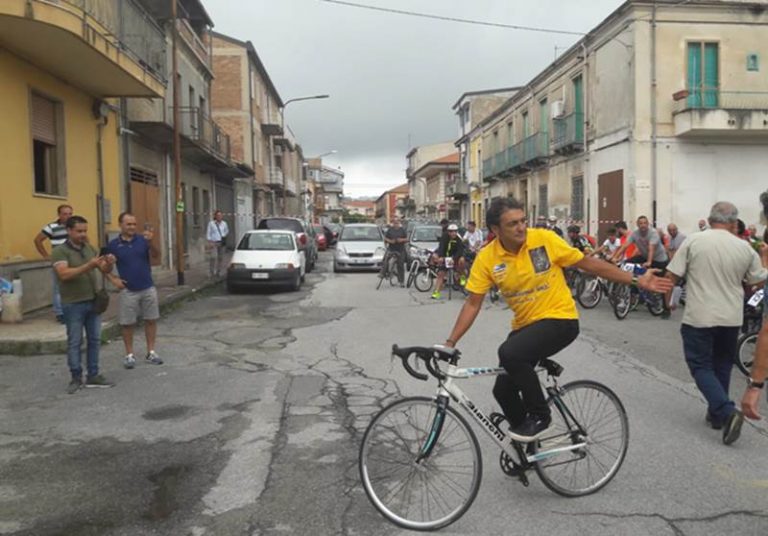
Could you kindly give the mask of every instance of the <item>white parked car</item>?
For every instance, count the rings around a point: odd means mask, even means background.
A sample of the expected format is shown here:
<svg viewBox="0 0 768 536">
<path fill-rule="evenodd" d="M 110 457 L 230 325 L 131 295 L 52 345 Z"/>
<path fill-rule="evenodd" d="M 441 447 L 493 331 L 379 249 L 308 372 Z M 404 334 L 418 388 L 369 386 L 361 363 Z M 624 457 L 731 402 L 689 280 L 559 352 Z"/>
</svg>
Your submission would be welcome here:
<svg viewBox="0 0 768 536">
<path fill-rule="evenodd" d="M 373 224 L 345 224 L 340 232 L 334 256 L 334 272 L 346 270 L 380 270 L 386 249 L 383 236 L 378 226 Z"/>
<path fill-rule="evenodd" d="M 252 230 L 245 234 L 236 248 L 227 273 L 227 288 L 231 293 L 241 288 L 263 286 L 286 286 L 294 290 L 299 289 L 306 273 L 306 260 L 304 251 L 300 249 L 295 233 L 291 231 L 265 230 Z"/>
</svg>

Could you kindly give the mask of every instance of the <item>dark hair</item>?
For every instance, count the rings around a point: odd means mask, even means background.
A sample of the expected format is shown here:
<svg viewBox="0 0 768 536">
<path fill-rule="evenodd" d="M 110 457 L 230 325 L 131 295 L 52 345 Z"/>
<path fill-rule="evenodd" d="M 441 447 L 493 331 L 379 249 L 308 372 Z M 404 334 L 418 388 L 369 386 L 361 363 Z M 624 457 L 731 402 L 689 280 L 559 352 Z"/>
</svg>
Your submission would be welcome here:
<svg viewBox="0 0 768 536">
<path fill-rule="evenodd" d="M 616 227 L 612 227 L 607 230 L 607 234 L 616 234 L 617 232 L 617 231 Z"/>
<path fill-rule="evenodd" d="M 745 234 L 746 230 L 746 226 L 743 220 L 739 219 L 737 221 L 738 235 L 742 236 L 743 235 Z"/>
<path fill-rule="evenodd" d="M 618 230 L 619 229 L 628 230 L 628 226 L 626 222 L 624 221 L 620 221 L 615 224 L 615 228 Z"/>
<path fill-rule="evenodd" d="M 638 224 L 640 220 L 644 219 L 648 221 L 650 220 L 644 215 L 642 215 L 637 218 L 637 220 Z"/>
<path fill-rule="evenodd" d="M 489 229 L 493 226 L 499 226 L 502 214 L 508 210 L 518 210 L 525 211 L 525 208 L 523 204 L 512 197 L 508 197 L 506 198 L 497 198 L 492 201 L 486 213 L 486 224 Z"/>
<path fill-rule="evenodd" d="M 472 220 L 468 221 L 467 225 L 476 225 L 476 222 Z"/>
<path fill-rule="evenodd" d="M 441 226 L 445 226 L 449 224 L 449 220 L 444 218 L 444 219 L 441 220 L 440 223 Z"/>
<path fill-rule="evenodd" d="M 567 231 L 569 233 L 576 233 L 576 234 L 580 233 L 581 230 L 579 226 L 575 225 L 570 225 L 572 226 L 568 226 Z"/>
<path fill-rule="evenodd" d="M 123 223 L 123 220 L 125 216 L 133 216 L 133 214 L 127 211 L 120 213 L 118 217 L 118 223 L 121 224 Z"/>
<path fill-rule="evenodd" d="M 73 210 L 73 207 L 70 205 L 66 204 L 62 204 L 57 207 L 57 214 L 60 214 L 63 209 L 68 208 L 72 210 Z"/>
<path fill-rule="evenodd" d="M 74 215 L 69 218 L 66 223 L 66 228 L 71 229 L 75 228 L 79 224 L 88 224 L 87 220 L 83 216 Z"/>
</svg>

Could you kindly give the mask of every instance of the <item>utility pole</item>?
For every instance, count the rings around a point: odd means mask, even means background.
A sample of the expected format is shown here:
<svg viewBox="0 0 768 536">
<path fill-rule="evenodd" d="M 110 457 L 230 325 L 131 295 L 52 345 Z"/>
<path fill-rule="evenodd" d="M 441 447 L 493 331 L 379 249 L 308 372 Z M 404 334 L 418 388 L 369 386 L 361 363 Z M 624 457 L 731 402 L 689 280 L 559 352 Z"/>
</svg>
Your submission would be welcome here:
<svg viewBox="0 0 768 536">
<path fill-rule="evenodd" d="M 177 0 L 170 0 L 171 4 L 172 60 L 173 94 L 173 140 L 174 176 L 176 195 L 176 252 L 177 284 L 180 286 L 185 284 L 184 270 L 185 266 L 184 251 L 184 214 L 186 207 L 184 207 L 181 180 L 181 151 L 180 128 L 180 89 L 178 81 L 178 57 L 177 34 Z"/>
</svg>

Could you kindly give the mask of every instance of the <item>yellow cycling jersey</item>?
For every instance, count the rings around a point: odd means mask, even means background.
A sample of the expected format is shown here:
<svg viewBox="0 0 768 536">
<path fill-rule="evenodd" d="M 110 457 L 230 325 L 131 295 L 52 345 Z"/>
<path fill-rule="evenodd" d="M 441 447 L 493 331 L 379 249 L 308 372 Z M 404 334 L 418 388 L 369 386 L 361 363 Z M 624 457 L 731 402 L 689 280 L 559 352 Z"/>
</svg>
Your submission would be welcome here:
<svg viewBox="0 0 768 536">
<path fill-rule="evenodd" d="M 516 330 L 543 319 L 578 319 L 577 309 L 566 281 L 562 269 L 577 263 L 584 258 L 583 254 L 569 245 L 553 231 L 542 229 L 528 229 L 526 242 L 517 254 L 505 250 L 498 238 L 494 240 L 479 252 L 473 264 L 466 290 L 478 294 L 486 294 L 495 284 L 515 315 L 512 327 Z"/>
</svg>

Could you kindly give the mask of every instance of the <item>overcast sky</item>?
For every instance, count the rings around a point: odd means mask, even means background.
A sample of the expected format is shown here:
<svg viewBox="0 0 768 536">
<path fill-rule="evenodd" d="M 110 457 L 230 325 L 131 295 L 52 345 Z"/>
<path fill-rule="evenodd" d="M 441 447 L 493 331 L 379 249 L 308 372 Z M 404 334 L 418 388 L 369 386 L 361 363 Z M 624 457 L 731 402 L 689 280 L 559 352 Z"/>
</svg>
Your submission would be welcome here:
<svg viewBox="0 0 768 536">
<path fill-rule="evenodd" d="M 293 103 L 286 108 L 286 118 L 308 157 L 335 150 L 339 153 L 323 160 L 330 165 L 340 166 L 345 173 L 345 194 L 354 196 L 376 195 L 405 181 L 405 155 L 411 146 L 456 140 L 459 125 L 451 107 L 463 92 L 525 84 L 554 59 L 555 47 L 566 48 L 574 43 L 578 37 L 475 26 L 358 9 L 315 0 L 203 0 L 218 32 L 253 42 L 283 100 L 301 96 L 328 93 L 331 99 Z M 566 0 L 353 0 L 357 3 L 469 19 L 587 32 L 620 5 L 622 0 L 593 0 L 589 3 Z"/>
</svg>

